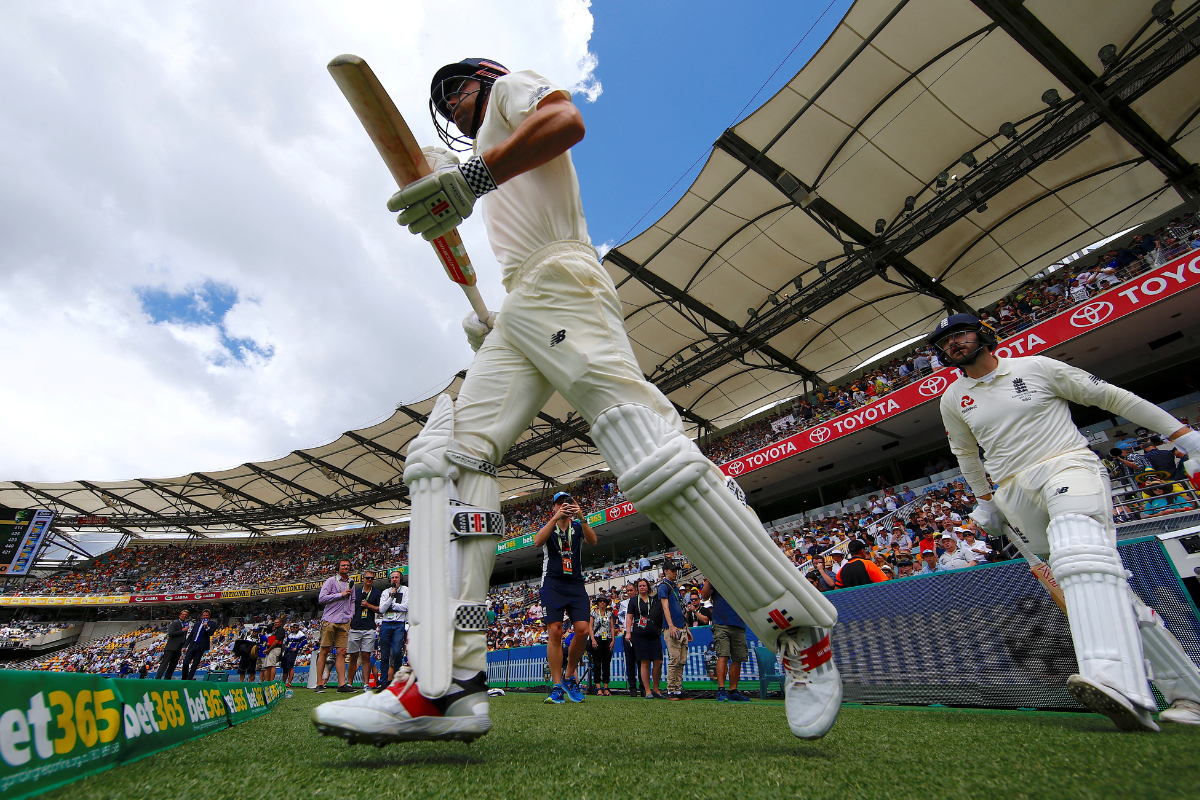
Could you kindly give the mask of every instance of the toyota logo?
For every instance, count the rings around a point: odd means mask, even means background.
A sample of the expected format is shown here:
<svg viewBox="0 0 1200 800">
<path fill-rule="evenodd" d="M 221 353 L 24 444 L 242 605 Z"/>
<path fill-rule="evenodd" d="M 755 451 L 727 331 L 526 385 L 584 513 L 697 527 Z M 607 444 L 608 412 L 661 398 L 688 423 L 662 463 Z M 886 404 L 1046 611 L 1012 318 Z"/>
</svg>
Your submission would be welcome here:
<svg viewBox="0 0 1200 800">
<path fill-rule="evenodd" d="M 735 476 L 741 474 L 745 469 L 745 465 L 743 461 L 739 460 L 732 463 L 728 466 L 728 473 Z"/>
<path fill-rule="evenodd" d="M 1074 311 L 1069 319 L 1073 327 L 1083 328 L 1096 325 L 1108 318 L 1113 312 L 1114 308 L 1112 304 L 1106 301 L 1098 301 L 1083 306 Z"/>
<path fill-rule="evenodd" d="M 922 382 L 919 386 L 919 393 L 924 396 L 932 397 L 942 393 L 946 389 L 948 382 L 944 376 L 933 376 Z"/>
<path fill-rule="evenodd" d="M 829 428 L 823 426 L 817 428 L 810 432 L 809 437 L 811 442 L 818 444 L 822 443 L 829 439 L 831 435 L 831 432 Z"/>
</svg>

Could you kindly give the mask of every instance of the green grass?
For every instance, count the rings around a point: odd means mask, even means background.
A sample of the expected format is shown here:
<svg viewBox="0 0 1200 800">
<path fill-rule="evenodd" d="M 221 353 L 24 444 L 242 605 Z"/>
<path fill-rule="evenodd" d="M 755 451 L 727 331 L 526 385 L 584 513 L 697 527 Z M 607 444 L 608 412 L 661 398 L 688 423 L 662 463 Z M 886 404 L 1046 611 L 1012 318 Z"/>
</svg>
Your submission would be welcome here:
<svg viewBox="0 0 1200 800">
<path fill-rule="evenodd" d="M 265 717 L 87 779 L 43 796 L 57 800 L 184 800 L 188 798 L 317 798 L 389 800 L 393 798 L 519 798 L 533 800 L 588 798 L 826 798 L 992 798 L 1173 798 L 1194 796 L 1200 783 L 1200 728 L 1167 724 L 1160 735 L 1121 734 L 1103 717 L 1085 714 L 845 706 L 832 732 L 822 740 L 804 743 L 788 733 L 780 700 L 733 705 L 704 701 L 665 702 L 590 697 L 581 705 L 545 706 L 541 695 L 514 694 L 492 701 L 494 729 L 475 743 L 414 743 L 375 748 L 317 736 L 307 717 L 312 706 L 337 698 L 300 689 Z"/>
</svg>

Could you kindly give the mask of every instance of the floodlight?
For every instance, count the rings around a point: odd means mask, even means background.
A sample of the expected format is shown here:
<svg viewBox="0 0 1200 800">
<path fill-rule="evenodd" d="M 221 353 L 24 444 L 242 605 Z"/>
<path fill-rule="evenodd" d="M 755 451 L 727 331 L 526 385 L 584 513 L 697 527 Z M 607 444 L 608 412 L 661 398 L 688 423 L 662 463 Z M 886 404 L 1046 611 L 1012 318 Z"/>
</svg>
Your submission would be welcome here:
<svg viewBox="0 0 1200 800">
<path fill-rule="evenodd" d="M 1056 89 L 1051 88 L 1045 91 L 1041 96 L 1042 102 L 1053 108 L 1061 102 L 1061 97 Z"/>
</svg>

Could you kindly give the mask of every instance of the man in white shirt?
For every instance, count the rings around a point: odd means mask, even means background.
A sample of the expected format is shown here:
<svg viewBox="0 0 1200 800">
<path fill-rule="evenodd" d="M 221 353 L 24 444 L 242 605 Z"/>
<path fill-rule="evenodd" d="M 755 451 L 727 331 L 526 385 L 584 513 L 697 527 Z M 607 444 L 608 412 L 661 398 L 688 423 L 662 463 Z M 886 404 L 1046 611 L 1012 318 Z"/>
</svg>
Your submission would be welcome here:
<svg viewBox="0 0 1200 800">
<path fill-rule="evenodd" d="M 1141 603 L 1127 583 L 1125 568 L 1118 554 L 1108 473 L 1071 420 L 1068 402 L 1096 406 L 1168 436 L 1194 460 L 1200 455 L 1200 434 L 1182 426 L 1171 415 L 1135 395 L 1076 368 L 1046 357 L 998 358 L 991 352 L 997 345 L 994 333 L 969 314 L 957 314 L 942 321 L 930 336 L 930 343 L 964 374 L 941 396 L 940 409 L 953 452 L 979 503 L 971 518 L 992 536 L 1002 534 L 1008 521 L 1034 554 L 1045 557 L 1063 591 L 1080 673 L 1068 678 L 1068 688 L 1080 704 L 1110 717 L 1121 730 L 1159 730 L 1150 713 L 1157 709 L 1147 681 L 1146 660 L 1153 666 L 1154 681 L 1172 706 L 1159 717 L 1163 721 L 1200 724 L 1200 672 L 1153 610 Z M 978 453 L 981 446 L 987 457 L 987 473 Z M 994 496 L 989 476 L 999 487 Z"/>
<path fill-rule="evenodd" d="M 976 561 L 972 559 L 968 553 L 959 549 L 957 540 L 951 533 L 942 535 L 941 546 L 944 551 L 942 555 L 938 557 L 936 571 L 942 572 L 960 569 L 977 565 Z"/>
<path fill-rule="evenodd" d="M 583 120 L 568 91 L 532 71 L 512 71 L 489 59 L 469 59 L 442 67 L 432 81 L 430 107 L 437 132 L 448 146 L 471 153 L 465 163 L 441 148 L 427 151 L 433 172 L 391 196 L 387 206 L 410 231 L 432 242 L 462 224 L 478 203 L 507 295 L 498 313 L 462 320 L 467 339 L 476 353 L 455 401 L 445 394 L 436 399 L 422 432 L 409 444 L 404 477 L 412 507 L 409 556 L 413 625 L 409 633 L 410 674 L 402 670 L 393 684 L 377 696 L 318 706 L 312 716 L 320 732 L 375 743 L 421 739 L 473 740 L 491 730 L 486 683 L 486 591 L 495 558 L 495 533 L 503 533 L 496 465 L 556 391 L 590 424 L 590 435 L 631 503 L 662 530 L 713 583 L 762 642 L 783 655 L 785 711 L 791 731 L 800 738 L 822 737 L 836 720 L 843 692 L 828 637 L 836 621 L 837 609 L 800 574 L 769 537 L 736 482 L 722 473 L 687 436 L 676 408 L 642 373 L 625 331 L 623 304 L 589 237 L 570 149 L 585 137 Z M 448 540 L 447 506 L 466 503 L 451 514 L 457 536 Z"/>
</svg>

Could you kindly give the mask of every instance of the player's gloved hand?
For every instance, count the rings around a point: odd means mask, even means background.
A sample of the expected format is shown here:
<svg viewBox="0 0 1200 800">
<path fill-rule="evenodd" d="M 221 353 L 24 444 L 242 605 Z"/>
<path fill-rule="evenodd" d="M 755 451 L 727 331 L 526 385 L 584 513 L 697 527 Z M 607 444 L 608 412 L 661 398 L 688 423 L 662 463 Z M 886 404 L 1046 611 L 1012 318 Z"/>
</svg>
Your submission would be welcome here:
<svg viewBox="0 0 1200 800">
<path fill-rule="evenodd" d="M 497 312 L 491 312 L 486 322 L 481 322 L 476 314 L 473 312 L 461 321 L 468 340 L 473 350 L 477 352 L 483 344 L 485 338 L 494 327 L 497 317 Z"/>
<path fill-rule="evenodd" d="M 424 146 L 421 150 L 431 171 L 435 172 L 441 168 L 453 165 L 457 166 L 461 163 L 456 153 L 439 146 Z"/>
<path fill-rule="evenodd" d="M 1190 431 L 1174 439 L 1171 444 L 1176 448 L 1187 453 L 1187 459 L 1182 466 L 1189 477 L 1195 476 L 1200 470 L 1200 432 Z"/>
<path fill-rule="evenodd" d="M 472 212 L 475 201 L 484 194 L 497 188 L 490 172 L 481 158 L 474 155 L 466 164 L 458 165 L 448 160 L 431 174 L 415 181 L 394 194 L 389 200 L 387 206 L 390 211 L 400 211 L 397 221 L 408 228 L 411 233 L 420 235 L 428 241 L 439 238 L 460 225 Z"/>
<path fill-rule="evenodd" d="M 985 500 L 978 497 L 976 508 L 968 515 L 972 520 L 990 535 L 997 536 L 1002 534 L 1006 520 L 996 503 L 992 500 Z"/>
</svg>

